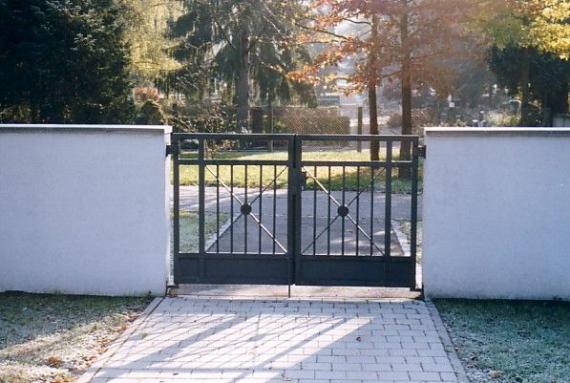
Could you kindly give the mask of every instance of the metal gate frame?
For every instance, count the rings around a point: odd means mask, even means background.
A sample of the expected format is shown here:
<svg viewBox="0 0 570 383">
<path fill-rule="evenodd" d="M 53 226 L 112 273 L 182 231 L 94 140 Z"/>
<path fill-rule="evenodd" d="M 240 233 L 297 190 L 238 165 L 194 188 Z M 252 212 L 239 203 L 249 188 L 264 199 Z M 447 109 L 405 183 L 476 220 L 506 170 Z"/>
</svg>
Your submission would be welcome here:
<svg viewBox="0 0 570 383">
<path fill-rule="evenodd" d="M 174 284 L 194 283 L 223 284 L 244 284 L 370 286 L 416 288 L 417 207 L 419 154 L 419 138 L 415 136 L 372 136 L 326 135 L 173 133 L 172 137 L 171 152 L 173 159 L 173 236 Z M 385 204 L 384 251 L 382 256 L 359 255 L 357 245 L 356 255 L 344 256 L 344 230 L 343 233 L 343 254 L 337 255 L 325 254 L 306 254 L 302 248 L 301 217 L 304 173 L 311 167 L 344 167 L 358 167 L 358 182 L 360 186 L 360 169 L 374 169 L 370 171 L 373 189 L 375 171 L 385 170 Z M 282 254 L 276 253 L 277 234 L 266 229 L 268 235 L 273 235 L 273 253 L 262 253 L 260 240 L 258 253 L 247 252 L 247 222 L 244 236 L 246 244 L 245 252 L 233 252 L 233 243 L 231 253 L 209 252 L 206 246 L 205 221 L 205 204 L 206 170 L 217 178 L 217 234 L 219 240 L 219 214 L 220 166 L 230 166 L 232 174 L 235 166 L 244 166 L 247 177 L 247 166 L 283 167 L 288 174 L 287 193 L 287 244 Z M 411 168 L 411 213 L 410 257 L 394 257 L 390 252 L 392 236 L 391 223 L 392 172 L 398 168 Z M 304 161 L 302 155 L 303 143 L 312 141 L 347 142 L 371 142 L 386 143 L 387 158 L 383 161 Z M 198 221 L 199 241 L 197 253 L 185 253 L 180 251 L 180 167 L 185 165 L 198 166 Z M 287 146 L 288 158 L 284 160 L 256 160 L 206 159 L 206 144 L 207 140 L 227 140 L 239 142 L 249 142 L 257 140 L 284 142 Z M 411 160 L 394 160 L 393 155 L 394 142 L 409 143 L 411 150 Z M 197 141 L 198 159 L 189 159 L 181 156 L 181 143 L 187 140 Z M 237 198 L 245 223 L 250 215 L 255 217 L 248 202 L 248 191 L 245 187 L 245 203 Z M 336 201 L 343 223 L 347 216 L 354 222 L 344 201 L 345 188 L 343 188 L 343 202 Z M 229 186 L 223 185 L 230 194 L 233 219 L 234 195 L 233 183 Z M 330 205 L 332 195 L 323 185 L 319 185 L 328 196 Z M 265 191 L 260 179 L 259 191 L 261 200 Z M 367 233 L 358 224 L 358 217 L 356 221 L 357 232 Z M 314 174 L 314 185 L 316 195 L 317 182 Z M 258 220 L 261 239 L 262 223 Z M 358 203 L 361 192 L 359 188 L 357 195 Z M 216 175 L 210 168 L 216 166 Z M 370 239 L 370 248 L 376 244 Z"/>
</svg>

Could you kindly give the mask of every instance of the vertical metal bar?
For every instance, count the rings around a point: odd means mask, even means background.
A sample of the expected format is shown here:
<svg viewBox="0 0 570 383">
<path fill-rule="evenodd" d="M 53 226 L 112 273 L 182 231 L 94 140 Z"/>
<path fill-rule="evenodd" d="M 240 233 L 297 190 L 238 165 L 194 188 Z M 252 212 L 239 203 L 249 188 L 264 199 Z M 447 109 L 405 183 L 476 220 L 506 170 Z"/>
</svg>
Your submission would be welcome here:
<svg viewBox="0 0 570 383">
<path fill-rule="evenodd" d="M 384 229 L 385 233 L 384 244 L 386 260 L 386 280 L 389 286 L 391 279 L 389 262 L 391 255 L 391 213 L 392 175 L 393 141 L 389 140 L 388 139 L 387 144 L 385 186 L 385 227 Z"/>
<path fill-rule="evenodd" d="M 295 231 L 294 254 L 297 256 L 294 259 L 295 274 L 293 276 L 296 283 L 299 282 L 296 278 L 302 278 L 302 256 L 301 252 L 302 234 L 302 211 L 303 201 L 302 194 L 303 190 L 302 175 L 303 166 L 302 161 L 302 148 L 303 142 L 296 134 L 293 141 L 294 147 L 295 187 L 295 193 L 294 197 L 295 205 L 295 213 L 293 225 Z"/>
<path fill-rule="evenodd" d="M 175 135 L 172 135 L 172 143 L 171 143 L 173 159 L 173 212 L 173 265 L 174 283 L 177 284 L 177 279 L 180 248 L 180 221 L 179 223 L 180 215 L 180 181 L 179 148 L 179 143 Z"/>
<path fill-rule="evenodd" d="M 263 165 L 260 165 L 259 184 L 259 220 L 260 222 L 258 230 L 258 254 L 260 254 L 261 256 L 262 250 L 262 229 L 261 225 L 263 221 L 262 218 L 262 214 L 263 214 L 262 210 L 263 206 L 262 207 L 263 189 Z"/>
<path fill-rule="evenodd" d="M 342 205 L 343 209 L 345 207 L 346 199 L 346 166 L 342 166 Z M 346 221 L 345 219 L 345 215 L 343 215 L 342 218 L 342 232 L 341 255 L 345 255 L 345 225 Z"/>
<path fill-rule="evenodd" d="M 204 139 L 199 139 L 198 159 L 199 167 L 199 203 L 199 253 L 200 257 L 199 259 L 200 275 L 199 277 L 201 281 L 205 275 L 205 240 L 206 242 L 205 233 L 205 170 L 206 166 L 205 157 L 205 144 Z"/>
<path fill-rule="evenodd" d="M 374 239 L 375 235 L 374 228 L 374 204 L 375 182 L 375 168 L 370 167 L 370 194 L 371 198 L 370 203 L 370 246 L 369 253 L 370 251 L 370 256 L 374 256 Z"/>
<path fill-rule="evenodd" d="M 331 256 L 331 226 L 330 228 L 331 222 L 331 185 L 331 166 L 328 166 L 328 199 L 328 203 L 327 224 L 327 255 Z"/>
<path fill-rule="evenodd" d="M 273 213 L 272 232 L 274 237 L 272 241 L 272 254 L 275 255 L 276 253 L 276 241 L 277 237 L 276 228 L 276 213 L 277 185 L 277 165 L 274 165 L 273 182 Z"/>
<path fill-rule="evenodd" d="M 219 165 L 216 165 L 216 181 L 217 179 L 216 185 L 217 183 L 216 192 L 216 252 L 219 253 L 219 249 L 220 229 L 220 182 Z"/>
<path fill-rule="evenodd" d="M 248 253 L 248 218 L 246 214 L 244 214 L 244 254 Z M 245 181 L 244 194 L 245 192 L 244 198 L 244 202 L 247 206 L 248 202 L 248 165 L 244 165 L 244 175 Z"/>
<path fill-rule="evenodd" d="M 412 180 L 411 212 L 411 230 L 410 241 L 412 264 L 410 272 L 410 289 L 416 289 L 416 274 L 417 252 L 417 225 L 418 213 L 417 209 L 418 201 L 418 184 L 419 158 L 418 145 L 417 141 L 412 142 L 413 151 Z"/>
<path fill-rule="evenodd" d="M 317 228 L 317 216 L 316 218 L 317 212 L 317 181 L 316 183 L 317 175 L 317 166 L 314 166 L 314 177 L 315 179 L 313 183 L 313 236 L 312 240 L 313 244 L 313 256 L 316 255 L 316 240 L 317 232 L 316 234 Z"/>
<path fill-rule="evenodd" d="M 289 261 L 289 286 L 297 281 L 299 275 L 301 254 L 299 254 L 300 240 L 300 230 L 301 222 L 299 221 L 300 213 L 300 205 L 301 201 L 300 194 L 300 167 L 301 153 L 300 144 L 296 135 L 288 136 L 288 194 L 287 202 L 288 206 L 287 213 L 287 253 Z"/>
<path fill-rule="evenodd" d="M 356 229 L 355 227 L 356 235 L 356 250 L 355 252 L 357 257 L 359 254 L 359 240 L 360 228 L 359 224 L 360 216 L 360 173 L 361 169 L 359 165 L 357 168 L 357 189 L 356 194 L 357 192 L 356 201 Z"/>
<path fill-rule="evenodd" d="M 230 253 L 233 254 L 234 252 L 234 165 L 230 165 Z"/>
</svg>

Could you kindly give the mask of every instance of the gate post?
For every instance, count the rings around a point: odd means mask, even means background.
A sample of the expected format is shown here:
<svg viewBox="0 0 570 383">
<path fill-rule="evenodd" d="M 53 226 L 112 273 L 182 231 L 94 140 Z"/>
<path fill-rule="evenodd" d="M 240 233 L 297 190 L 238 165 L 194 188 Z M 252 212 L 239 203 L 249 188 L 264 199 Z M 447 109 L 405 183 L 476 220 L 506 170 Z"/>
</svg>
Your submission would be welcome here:
<svg viewBox="0 0 570 383">
<path fill-rule="evenodd" d="M 175 286 L 178 284 L 178 277 L 177 273 L 179 269 L 178 265 L 178 261 L 180 249 L 179 243 L 180 233 L 179 219 L 180 217 L 180 185 L 179 152 L 179 142 L 175 134 L 171 134 L 171 141 L 170 154 L 173 160 L 173 253 L 173 268 L 172 272 Z"/>
<path fill-rule="evenodd" d="M 392 215 L 392 199 L 393 155 L 393 141 L 389 139 L 386 143 L 387 147 L 385 174 L 385 198 L 384 237 L 384 245 L 386 264 L 386 277 L 388 282 L 388 286 L 392 286 L 392 281 L 391 264 L 392 258 L 391 260 L 392 222 L 391 223 Z"/>
<path fill-rule="evenodd" d="M 198 177 L 199 191 L 199 215 L 198 219 L 199 241 L 199 276 L 201 282 L 205 275 L 205 254 L 206 250 L 205 245 L 206 241 L 205 234 L 205 172 L 206 168 L 205 157 L 205 144 L 206 146 L 205 138 L 200 137 L 199 141 L 198 156 L 199 163 L 198 167 L 199 171 Z"/>
<path fill-rule="evenodd" d="M 301 186 L 300 182 L 301 178 L 301 171 L 300 167 L 301 159 L 301 145 L 298 135 L 291 135 L 288 144 L 289 179 L 288 184 L 288 230 L 289 234 L 288 238 L 289 260 L 289 285 L 295 284 L 299 269 L 299 263 L 297 259 L 300 250 L 301 220 Z"/>
<path fill-rule="evenodd" d="M 421 291 L 422 286 L 416 286 L 417 260 L 417 230 L 418 208 L 418 182 L 419 162 L 420 152 L 419 143 L 417 139 L 412 144 L 412 185 L 411 208 L 410 250 L 410 254 L 412 259 L 413 265 L 411 269 L 410 282 L 410 289 L 415 290 L 419 288 Z"/>
</svg>

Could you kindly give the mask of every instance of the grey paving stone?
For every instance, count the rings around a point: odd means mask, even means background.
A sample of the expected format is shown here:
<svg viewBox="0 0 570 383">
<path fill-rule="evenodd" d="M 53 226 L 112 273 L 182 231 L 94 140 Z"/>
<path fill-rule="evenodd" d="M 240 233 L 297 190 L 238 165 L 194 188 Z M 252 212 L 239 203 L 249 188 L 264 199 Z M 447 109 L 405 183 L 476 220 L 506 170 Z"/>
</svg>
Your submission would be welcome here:
<svg viewBox="0 0 570 383">
<path fill-rule="evenodd" d="M 369 300 L 351 301 L 347 300 L 273 299 L 210 298 L 196 297 L 165 298 L 124 340 L 112 346 L 113 351 L 91 377 L 91 382 L 99 383 L 108 381 L 117 383 L 144 382 L 258 383 L 341 382 L 458 382 L 451 363 L 436 332 L 429 312 L 423 302 L 404 300 L 379 301 Z"/>
</svg>

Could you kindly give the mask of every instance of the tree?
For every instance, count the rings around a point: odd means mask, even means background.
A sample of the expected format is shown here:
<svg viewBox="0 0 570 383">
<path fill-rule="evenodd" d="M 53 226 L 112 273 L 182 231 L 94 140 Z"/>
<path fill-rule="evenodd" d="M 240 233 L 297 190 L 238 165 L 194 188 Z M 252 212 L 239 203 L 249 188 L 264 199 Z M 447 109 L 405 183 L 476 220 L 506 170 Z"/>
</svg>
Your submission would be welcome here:
<svg viewBox="0 0 570 383">
<path fill-rule="evenodd" d="M 130 49 L 130 55 L 131 71 L 138 83 L 142 83 L 160 80 L 167 74 L 180 68 L 180 64 L 171 56 L 175 43 L 169 36 L 169 26 L 182 12 L 182 3 L 178 0 L 117 0 L 124 10 L 122 18 L 126 26 L 124 34 L 127 43 Z"/>
<path fill-rule="evenodd" d="M 373 99 L 375 94 L 374 85 L 384 78 L 398 78 L 401 87 L 402 121 L 402 134 L 412 134 L 412 94 L 414 87 L 432 85 L 439 89 L 446 89 L 454 78 L 441 71 L 442 59 L 452 57 L 455 51 L 459 51 L 463 31 L 461 24 L 475 1 L 464 0 L 315 0 L 313 8 L 318 9 L 315 26 L 316 32 L 331 36 L 328 40 L 324 39 L 330 49 L 321 54 L 314 62 L 316 66 L 324 67 L 337 64 L 351 56 L 355 56 L 365 60 L 365 64 L 356 64 L 355 73 L 346 79 L 353 84 L 355 89 L 368 89 L 369 99 Z M 366 23 L 370 26 L 369 33 L 359 36 L 342 36 L 335 33 L 331 33 L 330 29 L 342 22 Z M 401 154 L 403 158 L 409 159 L 411 150 L 407 143 L 402 146 Z M 305 78 L 311 79 L 319 72 L 317 67 L 305 71 Z M 377 158 L 376 148 L 372 148 L 371 159 Z M 371 118 L 371 126 L 375 122 Z M 377 108 L 371 105 L 371 110 Z"/>
<path fill-rule="evenodd" d="M 199 100 L 204 99 L 210 90 L 221 90 L 226 96 L 230 95 L 237 106 L 237 129 L 249 128 L 249 109 L 250 101 L 256 92 L 259 99 L 271 103 L 277 98 L 288 100 L 291 96 L 292 91 L 306 92 L 307 88 L 298 84 L 291 84 L 286 73 L 295 69 L 297 63 L 309 60 L 308 54 L 305 49 L 291 44 L 297 31 L 293 21 L 304 11 L 303 1 L 257 0 L 185 0 L 185 12 L 173 25 L 173 35 L 183 40 L 175 51 L 175 56 L 185 66 L 174 75 L 173 81 L 187 88 L 180 91 Z"/>
<path fill-rule="evenodd" d="M 509 0 L 508 3 L 512 16 L 519 19 L 520 23 L 521 33 L 519 42 L 523 46 L 530 47 L 534 47 L 540 51 L 552 54 L 558 56 L 562 59 L 570 59 L 570 3 L 566 0 Z"/>
<path fill-rule="evenodd" d="M 337 86 L 336 81 L 342 78 L 348 82 L 348 86 L 344 88 L 345 92 L 356 91 L 360 92 L 366 90 L 368 97 L 370 135 L 379 135 L 377 92 L 384 64 L 382 56 L 385 40 L 380 40 L 380 29 L 381 19 L 375 14 L 370 14 L 362 10 L 349 8 L 347 2 L 332 0 L 317 0 L 312 8 L 317 10 L 313 16 L 312 23 L 305 34 L 301 36 L 298 42 L 302 44 L 316 44 L 320 47 L 313 62 L 302 69 L 288 74 L 293 80 L 300 82 L 311 82 L 315 83 L 323 82 L 322 76 L 324 72 L 329 72 L 327 68 L 339 66 L 342 61 L 350 61 L 354 68 L 354 72 L 350 74 L 329 73 L 324 79 L 327 85 Z M 370 142 L 370 156 L 372 161 L 379 161 L 379 142 Z M 354 27 L 345 33 L 338 31 L 344 25 L 350 25 Z"/>
<path fill-rule="evenodd" d="M 3 119 L 21 122 L 48 123 L 119 123 L 131 121 L 133 104 L 129 101 L 130 83 L 128 78 L 129 54 L 128 47 L 123 40 L 124 25 L 121 20 L 122 8 L 110 0 L 31 0 L 23 2 L 18 0 L 0 0 L 0 99 L 0 107 L 6 111 Z"/>
<path fill-rule="evenodd" d="M 565 0 L 505 0 L 500 2 L 486 2 L 485 6 L 492 7 L 493 12 L 485 13 L 490 16 L 482 19 L 481 28 L 488 36 L 493 47 L 490 51 L 490 63 L 498 77 L 511 85 L 511 91 L 520 91 L 522 96 L 521 125 L 533 125 L 534 119 L 531 113 L 531 100 L 539 95 L 531 89 L 531 84 L 538 78 L 533 72 L 533 65 L 539 62 L 550 64 L 558 61 L 557 67 L 561 68 L 566 65 L 562 62 L 570 59 L 570 3 Z M 552 95 L 548 96 L 542 95 L 544 105 L 553 105 L 555 110 L 567 110 L 568 96 L 568 81 L 564 78 L 558 78 L 562 85 L 562 89 L 552 89 L 559 94 L 554 96 L 557 100 L 552 99 Z M 544 68 L 534 68 L 540 72 L 545 73 Z M 513 74 L 518 77 L 514 82 Z M 504 67 L 506 61 L 510 67 Z M 558 72 L 560 70 L 550 67 Z"/>
<path fill-rule="evenodd" d="M 509 46 L 502 49 L 495 47 L 490 50 L 489 59 L 490 67 L 497 76 L 500 85 L 509 89 L 510 93 L 515 95 L 525 87 L 521 81 L 527 81 L 525 96 L 525 110 L 524 118 L 521 123 L 525 126 L 536 126 L 541 124 L 547 126 L 552 126 L 552 115 L 557 114 L 564 114 L 569 112 L 568 96 L 570 79 L 570 61 L 562 59 L 558 56 L 551 53 L 544 53 L 534 48 L 525 48 L 518 46 Z M 543 109 L 543 116 L 536 112 L 533 103 L 540 105 Z"/>
<path fill-rule="evenodd" d="M 453 78 L 440 71 L 444 59 L 449 60 L 462 51 L 461 46 L 464 30 L 460 27 L 477 1 L 469 0 L 371 0 L 357 2 L 357 7 L 366 7 L 371 12 L 381 15 L 386 21 L 386 27 L 391 40 L 386 51 L 389 63 L 399 68 L 397 75 L 401 84 L 402 124 L 402 134 L 408 135 L 413 133 L 412 104 L 414 86 L 423 85 L 433 85 L 436 89 L 448 87 Z M 411 148 L 409 142 L 403 142 L 400 148 L 400 157 L 407 160 L 411 158 Z M 405 178 L 410 177 L 406 168 L 400 175 Z M 447 86 L 441 85 L 447 81 Z"/>
</svg>

